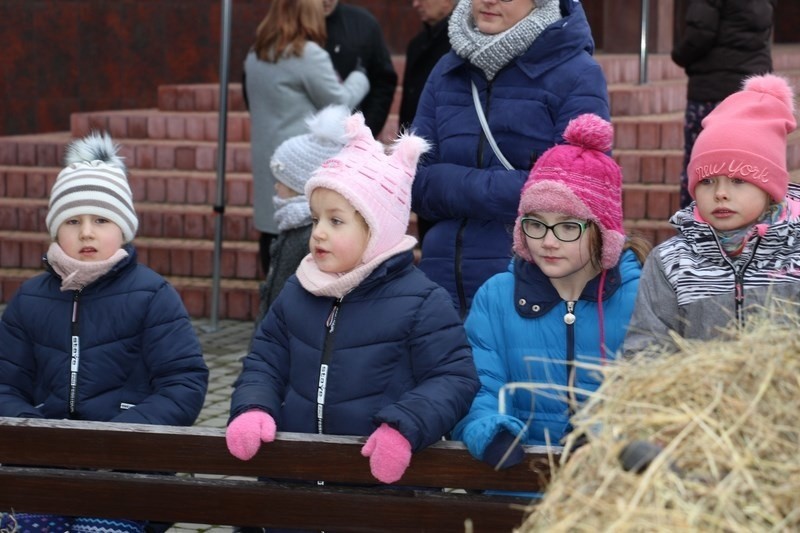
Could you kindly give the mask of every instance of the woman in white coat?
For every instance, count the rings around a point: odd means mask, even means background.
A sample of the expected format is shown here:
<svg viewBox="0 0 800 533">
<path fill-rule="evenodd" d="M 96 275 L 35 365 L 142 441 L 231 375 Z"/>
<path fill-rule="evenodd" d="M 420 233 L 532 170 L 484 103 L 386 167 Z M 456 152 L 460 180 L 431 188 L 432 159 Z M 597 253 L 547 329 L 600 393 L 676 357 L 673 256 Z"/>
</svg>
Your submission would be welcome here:
<svg viewBox="0 0 800 533">
<path fill-rule="evenodd" d="M 323 6 L 319 0 L 273 0 L 267 14 L 258 27 L 255 42 L 245 60 L 243 86 L 245 99 L 251 118 L 251 152 L 254 187 L 254 225 L 260 233 L 259 251 L 263 272 L 267 273 L 269 266 L 269 245 L 278 231 L 274 216 L 273 200 L 275 181 L 269 166 L 270 159 L 277 146 L 287 139 L 305 132 L 305 119 L 330 104 L 343 104 L 353 109 L 369 91 L 369 82 L 363 70 L 354 70 L 344 81 L 340 80 L 324 47 L 327 36 Z"/>
</svg>

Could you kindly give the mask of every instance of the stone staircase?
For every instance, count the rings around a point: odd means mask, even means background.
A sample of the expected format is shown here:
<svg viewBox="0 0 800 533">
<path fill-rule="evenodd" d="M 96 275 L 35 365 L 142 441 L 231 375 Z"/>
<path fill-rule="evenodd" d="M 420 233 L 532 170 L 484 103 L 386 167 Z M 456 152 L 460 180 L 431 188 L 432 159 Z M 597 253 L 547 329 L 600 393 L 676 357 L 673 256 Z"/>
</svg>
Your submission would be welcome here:
<svg viewBox="0 0 800 533">
<path fill-rule="evenodd" d="M 8 301 L 21 283 L 41 270 L 43 254 L 49 243 L 44 224 L 49 192 L 60 168 L 66 143 L 93 130 L 107 130 L 120 145 L 127 164 L 140 226 L 135 242 L 141 261 L 168 278 L 180 293 L 192 317 L 210 317 L 215 214 L 219 87 L 214 84 L 158 86 L 158 108 L 73 113 L 69 132 L 0 137 L 0 303 Z M 666 55 L 652 55 L 648 62 L 649 83 L 639 86 L 639 58 L 635 55 L 597 54 L 608 79 L 615 136 L 614 155 L 622 167 L 624 178 L 624 210 L 627 228 L 658 244 L 673 234 L 666 220 L 678 207 L 678 187 L 682 158 L 682 126 L 686 79 Z M 253 193 L 250 173 L 249 119 L 238 83 L 230 85 L 226 156 L 226 209 L 223 217 L 224 237 L 222 248 L 219 318 L 252 320 L 258 307 L 258 285 L 263 276 L 258 263 L 257 233 L 251 225 Z M 800 46 L 777 46 L 774 53 L 776 70 L 800 86 Z M 788 152 L 790 169 L 800 169 L 800 134 L 793 135 Z M 399 100 L 396 96 L 389 122 L 380 137 L 385 141 L 392 138 L 396 129 Z M 403 57 L 395 57 L 397 72 L 403 73 Z"/>
</svg>

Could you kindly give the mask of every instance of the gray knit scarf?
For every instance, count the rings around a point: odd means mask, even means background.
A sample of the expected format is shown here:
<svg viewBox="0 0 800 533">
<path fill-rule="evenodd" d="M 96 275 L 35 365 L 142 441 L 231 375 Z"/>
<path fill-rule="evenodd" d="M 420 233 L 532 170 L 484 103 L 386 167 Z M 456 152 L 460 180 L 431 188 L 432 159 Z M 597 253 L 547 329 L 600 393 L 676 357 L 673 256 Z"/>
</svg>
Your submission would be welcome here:
<svg viewBox="0 0 800 533">
<path fill-rule="evenodd" d="M 457 54 L 482 70 L 490 82 L 502 68 L 525 52 L 539 35 L 549 26 L 562 18 L 560 13 L 559 0 L 536 0 L 536 7 L 529 15 L 507 30 L 498 34 L 490 35 L 480 32 L 475 25 L 472 15 L 472 0 L 460 0 L 450 17 L 449 26 L 449 37 L 452 48 Z"/>
<path fill-rule="evenodd" d="M 273 204 L 275 208 L 274 218 L 278 225 L 278 230 L 282 232 L 287 230 L 309 225 L 311 222 L 310 208 L 306 196 L 301 195 L 285 199 L 273 195 Z"/>
</svg>

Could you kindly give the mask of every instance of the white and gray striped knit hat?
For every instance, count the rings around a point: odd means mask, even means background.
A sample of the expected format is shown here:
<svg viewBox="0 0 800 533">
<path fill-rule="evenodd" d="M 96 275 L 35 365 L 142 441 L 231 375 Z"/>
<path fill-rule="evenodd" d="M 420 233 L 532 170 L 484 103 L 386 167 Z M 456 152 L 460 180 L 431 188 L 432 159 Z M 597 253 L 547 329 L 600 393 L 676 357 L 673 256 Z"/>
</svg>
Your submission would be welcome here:
<svg viewBox="0 0 800 533">
<path fill-rule="evenodd" d="M 126 168 L 121 157 L 117 155 L 118 147 L 107 133 L 92 132 L 91 134 L 68 145 L 65 155 L 65 168 L 59 173 L 51 192 L 46 224 L 51 237 L 55 241 L 60 224 L 72 217 L 87 214 L 101 216 L 115 223 L 122 231 L 125 242 L 130 242 L 134 237 L 138 228 L 138 220 L 134 210 L 132 194 L 127 178 Z"/>
</svg>

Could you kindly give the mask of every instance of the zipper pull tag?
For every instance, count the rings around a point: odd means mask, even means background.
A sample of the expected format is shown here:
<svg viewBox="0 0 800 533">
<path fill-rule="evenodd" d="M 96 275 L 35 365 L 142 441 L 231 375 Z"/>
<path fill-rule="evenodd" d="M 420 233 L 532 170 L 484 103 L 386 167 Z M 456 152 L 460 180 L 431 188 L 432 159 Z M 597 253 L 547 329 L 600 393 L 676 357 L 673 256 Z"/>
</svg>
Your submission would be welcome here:
<svg viewBox="0 0 800 533">
<path fill-rule="evenodd" d="M 565 324 L 570 325 L 574 324 L 576 317 L 573 313 L 575 302 L 573 301 L 566 302 L 567 308 L 567 312 L 563 318 Z"/>
<path fill-rule="evenodd" d="M 332 308 L 326 320 L 325 324 L 331 334 L 334 332 L 336 319 L 338 314 L 340 304 L 342 299 L 338 298 L 334 303 Z"/>
</svg>

